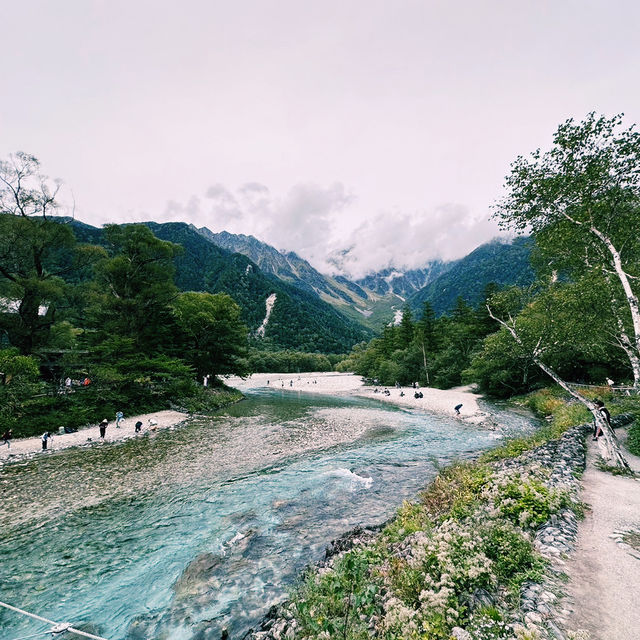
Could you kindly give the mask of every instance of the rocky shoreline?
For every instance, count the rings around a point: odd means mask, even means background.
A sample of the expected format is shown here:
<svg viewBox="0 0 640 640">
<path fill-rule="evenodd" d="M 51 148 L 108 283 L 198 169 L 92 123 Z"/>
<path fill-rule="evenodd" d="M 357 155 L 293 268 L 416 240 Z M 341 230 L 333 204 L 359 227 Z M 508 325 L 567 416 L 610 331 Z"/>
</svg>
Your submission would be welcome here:
<svg viewBox="0 0 640 640">
<path fill-rule="evenodd" d="M 545 443 L 514 458 L 503 459 L 491 464 L 496 479 L 510 477 L 539 466 L 547 471 L 545 484 L 549 490 L 562 492 L 569 497 L 572 506 L 551 514 L 549 519 L 536 529 L 533 541 L 536 551 L 547 561 L 542 580 L 523 583 L 520 592 L 520 606 L 509 622 L 514 629 L 520 624 L 532 635 L 527 637 L 552 640 L 564 640 L 580 636 L 564 626 L 570 613 L 563 603 L 566 560 L 574 550 L 578 528 L 578 514 L 582 507 L 580 500 L 581 483 L 580 478 L 586 465 L 586 440 L 592 429 L 592 425 L 584 424 L 569 429 L 559 438 Z M 279 605 L 272 607 L 256 629 L 251 629 L 243 636 L 243 640 L 292 640 L 297 637 L 298 624 L 292 602 L 286 601 Z M 324 559 L 308 568 L 308 572 L 327 570 L 348 551 L 374 543 L 387 523 L 369 527 L 358 527 L 333 542 L 327 547 Z M 458 640 L 473 640 L 473 636 L 462 627 L 453 627 L 452 636 Z M 613 427 L 622 426 L 632 421 L 631 416 L 623 415 L 613 419 Z M 375 638 L 377 619 L 370 623 L 370 635 Z M 487 604 L 493 604 L 495 598 L 485 593 Z"/>
</svg>

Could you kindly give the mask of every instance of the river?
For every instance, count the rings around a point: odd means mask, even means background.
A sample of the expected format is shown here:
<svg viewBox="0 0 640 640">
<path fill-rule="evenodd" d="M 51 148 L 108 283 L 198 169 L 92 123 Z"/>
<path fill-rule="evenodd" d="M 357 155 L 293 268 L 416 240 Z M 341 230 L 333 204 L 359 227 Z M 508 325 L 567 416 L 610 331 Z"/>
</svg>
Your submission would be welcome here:
<svg viewBox="0 0 640 640">
<path fill-rule="evenodd" d="M 324 396 L 277 390 L 251 390 L 245 400 L 208 419 L 200 419 L 178 429 L 162 431 L 120 443 L 64 450 L 5 466 L 0 472 L 2 503 L 0 525 L 0 599 L 56 621 L 66 621 L 111 640 L 150 638 L 173 640 L 218 640 L 224 627 L 236 639 L 257 622 L 270 606 L 284 597 L 305 565 L 320 558 L 327 543 L 358 524 L 369 525 L 387 520 L 404 499 L 414 497 L 435 474 L 437 466 L 472 456 L 498 443 L 498 435 L 451 418 L 398 408 L 369 399 Z M 45 625 L 0 609 L 0 640 L 12 640 L 47 629 Z M 532 419 L 492 407 L 492 414 L 504 432 L 517 433 L 535 428 Z"/>
</svg>

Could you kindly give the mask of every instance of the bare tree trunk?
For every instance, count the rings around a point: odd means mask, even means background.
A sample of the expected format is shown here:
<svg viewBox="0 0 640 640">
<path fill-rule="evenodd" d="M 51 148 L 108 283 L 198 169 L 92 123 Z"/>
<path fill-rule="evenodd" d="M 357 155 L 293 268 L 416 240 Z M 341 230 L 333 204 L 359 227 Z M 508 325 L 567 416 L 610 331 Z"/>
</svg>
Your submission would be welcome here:
<svg viewBox="0 0 640 640">
<path fill-rule="evenodd" d="M 620 449 L 617 439 L 611 427 L 604 418 L 596 405 L 569 386 L 565 381 L 561 379 L 555 371 L 540 360 L 537 346 L 532 355 L 533 362 L 562 388 L 574 398 L 583 404 L 593 415 L 596 425 L 602 432 L 600 447 L 603 459 L 609 465 L 625 469 L 630 468 Z M 507 329 L 519 346 L 524 348 L 522 341 L 513 327 L 493 314 L 491 308 L 487 305 L 489 316 Z"/>
<path fill-rule="evenodd" d="M 619 344 L 628 357 L 634 379 L 633 387 L 637 389 L 640 388 L 640 361 L 631 341 L 623 326 L 620 318 L 617 319 L 619 330 Z"/>
<path fill-rule="evenodd" d="M 421 345 L 422 347 L 423 360 L 426 377 L 427 386 L 430 386 L 429 375 L 427 365 L 426 350 L 425 352 L 424 340 Z"/>
<path fill-rule="evenodd" d="M 624 469 L 630 469 L 629 465 L 621 452 L 616 435 L 595 404 L 576 391 L 570 388 L 551 368 L 547 366 L 538 359 L 534 357 L 534 362 L 560 386 L 589 409 L 593 416 L 596 426 L 596 434 L 601 430 L 602 434 L 598 440 L 602 457 L 607 464 Z"/>
</svg>

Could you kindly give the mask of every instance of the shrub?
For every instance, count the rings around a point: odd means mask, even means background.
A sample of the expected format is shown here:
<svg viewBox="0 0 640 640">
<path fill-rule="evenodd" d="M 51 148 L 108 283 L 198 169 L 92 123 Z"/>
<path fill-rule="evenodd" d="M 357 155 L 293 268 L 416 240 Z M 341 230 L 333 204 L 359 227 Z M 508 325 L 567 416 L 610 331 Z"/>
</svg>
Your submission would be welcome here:
<svg viewBox="0 0 640 640">
<path fill-rule="evenodd" d="M 336 560 L 335 567 L 308 574 L 303 583 L 293 595 L 292 599 L 296 612 L 296 617 L 303 637 L 345 638 L 352 640 L 368 638 L 368 617 L 381 613 L 378 596 L 379 588 L 378 582 L 370 570 L 371 566 L 379 561 L 371 548 L 358 548 L 347 552 Z"/>
<path fill-rule="evenodd" d="M 382 532 L 382 538 L 388 543 L 392 543 L 400 541 L 406 538 L 410 534 L 423 530 L 429 526 L 430 522 L 425 508 L 421 505 L 407 501 L 404 501 L 393 520 L 385 526 Z"/>
<path fill-rule="evenodd" d="M 436 478 L 420 496 L 421 503 L 426 509 L 428 513 L 434 517 L 445 516 L 460 519 L 468 515 L 469 510 L 484 488 L 491 482 L 492 474 L 489 468 L 484 465 L 465 463 L 459 463 L 451 466 L 441 471 Z"/>
<path fill-rule="evenodd" d="M 494 501 L 495 506 L 513 523 L 523 528 L 535 529 L 548 520 L 551 514 L 569 506 L 570 502 L 565 493 L 549 489 L 538 480 L 531 478 L 524 480 L 518 476 L 497 487 L 497 494 Z"/>
<path fill-rule="evenodd" d="M 627 447 L 629 451 L 636 456 L 640 456 L 640 420 L 636 419 L 636 421 L 629 427 L 628 432 Z"/>
</svg>

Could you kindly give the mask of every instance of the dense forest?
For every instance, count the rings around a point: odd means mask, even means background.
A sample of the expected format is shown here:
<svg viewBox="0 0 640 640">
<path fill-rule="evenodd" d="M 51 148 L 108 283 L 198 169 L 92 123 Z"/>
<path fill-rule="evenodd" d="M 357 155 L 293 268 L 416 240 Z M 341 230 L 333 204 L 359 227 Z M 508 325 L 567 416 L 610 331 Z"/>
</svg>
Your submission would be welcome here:
<svg viewBox="0 0 640 640">
<path fill-rule="evenodd" d="M 37 158 L 19 152 L 0 164 L 0 416 L 3 430 L 11 428 L 16 436 L 96 422 L 123 409 L 127 414 L 170 407 L 206 410 L 237 397 L 223 389 L 222 378 L 228 374 L 246 375 L 253 371 L 272 371 L 329 370 L 353 344 L 372 335 L 371 331 L 353 323 L 319 298 L 264 273 L 247 257 L 222 250 L 185 223 L 90 226 L 59 214 L 58 184 L 43 175 Z M 255 335 L 266 314 L 265 300 L 273 294 L 276 302 L 262 336 Z"/>
</svg>

